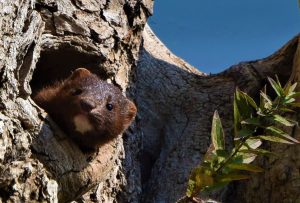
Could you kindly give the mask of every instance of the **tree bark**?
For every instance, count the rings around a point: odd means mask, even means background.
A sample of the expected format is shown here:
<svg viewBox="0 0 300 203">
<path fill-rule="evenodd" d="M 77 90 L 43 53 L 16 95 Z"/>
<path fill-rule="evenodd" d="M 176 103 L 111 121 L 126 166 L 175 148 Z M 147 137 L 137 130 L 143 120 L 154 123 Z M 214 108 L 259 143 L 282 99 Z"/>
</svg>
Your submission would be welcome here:
<svg viewBox="0 0 300 203">
<path fill-rule="evenodd" d="M 232 126 L 232 106 L 233 92 L 237 86 L 255 96 L 265 83 L 267 77 L 277 74 L 283 83 L 289 80 L 299 81 L 300 60 L 299 35 L 273 55 L 265 59 L 238 64 L 219 74 L 209 75 L 201 72 L 171 53 L 157 38 L 148 26 L 144 28 L 147 19 L 152 13 L 153 0 L 58 0 L 7 0 L 0 2 L 0 34 L 1 38 L 0 55 L 0 134 L 0 197 L 2 202 L 68 202 L 72 201 L 83 202 L 175 202 L 184 195 L 189 174 L 192 168 L 199 164 L 210 143 L 210 134 L 211 118 L 215 109 L 219 111 L 227 135 L 227 142 L 230 147 Z M 100 77 L 118 86 L 136 101 L 138 108 L 138 114 L 134 123 L 123 135 L 100 148 L 97 154 L 83 154 L 73 142 L 59 129 L 51 118 L 30 99 L 40 88 L 68 76 L 70 72 L 79 67 L 86 67 Z M 271 145 L 270 147 L 280 151 L 287 156 L 279 160 L 259 160 L 268 170 L 263 175 L 255 176 L 248 182 L 232 185 L 220 192 L 210 195 L 215 199 L 227 202 L 278 202 L 283 199 L 285 203 L 299 201 L 300 160 L 298 146 L 286 147 Z"/>
<path fill-rule="evenodd" d="M 190 171 L 200 163 L 210 143 L 210 131 L 213 112 L 218 109 L 224 127 L 228 146 L 232 143 L 232 130 L 233 126 L 232 109 L 233 94 L 236 86 L 257 98 L 260 89 L 266 84 L 267 76 L 273 77 L 277 74 L 283 84 L 290 80 L 295 82 L 299 81 L 299 36 L 295 37 L 282 48 L 271 56 L 261 60 L 240 63 L 231 67 L 223 72 L 213 75 L 207 75 L 195 69 L 179 58 L 173 55 L 156 37 L 147 26 L 143 35 L 144 42 L 140 53 L 138 66 L 136 73 L 137 80 L 135 97 L 139 108 L 139 112 L 142 116 L 138 123 L 138 128 L 143 135 L 142 146 L 142 160 L 141 164 L 145 167 L 142 171 L 143 197 L 143 202 L 176 202 L 180 197 L 184 196 Z M 271 145 L 272 151 L 284 152 L 285 156 L 278 160 L 274 158 L 263 166 L 267 169 L 265 173 L 241 184 L 234 184 L 224 190 L 209 195 L 217 200 L 227 202 L 283 202 L 295 202 L 299 200 L 299 183 L 300 178 L 299 169 L 299 146 L 289 146 Z M 295 133 L 296 137 L 300 138 L 299 133 Z M 206 200 L 205 194 L 200 195 Z"/>
<path fill-rule="evenodd" d="M 0 194 L 2 202 L 32 202 L 36 201 L 61 202 L 68 202 L 76 199 L 101 182 L 102 184 L 98 189 L 102 188 L 101 199 L 106 202 L 116 198 L 117 193 L 121 190 L 122 184 L 126 184 L 124 175 L 121 170 L 121 162 L 124 155 L 123 141 L 121 137 L 110 142 L 99 149 L 99 153 L 91 155 L 83 154 L 54 123 L 29 97 L 39 89 L 44 86 L 66 77 L 72 70 L 83 66 L 98 74 L 101 78 L 110 81 L 125 91 L 130 84 L 131 69 L 135 64 L 138 55 L 143 27 L 152 11 L 152 0 L 132 0 L 128 1 L 110 0 L 94 0 L 90 1 L 78 0 L 39 0 L 7 0 L 0 2 L 1 50 L 0 74 L 1 80 L 1 100 L 0 128 L 1 134 L 0 175 L 1 181 Z"/>
</svg>

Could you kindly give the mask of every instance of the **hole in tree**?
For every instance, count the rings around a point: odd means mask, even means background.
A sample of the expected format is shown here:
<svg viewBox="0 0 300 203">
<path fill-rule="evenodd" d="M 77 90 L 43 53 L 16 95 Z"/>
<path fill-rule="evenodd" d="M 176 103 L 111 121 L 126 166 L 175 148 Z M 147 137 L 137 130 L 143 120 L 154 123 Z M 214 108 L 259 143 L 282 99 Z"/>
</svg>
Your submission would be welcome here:
<svg viewBox="0 0 300 203">
<path fill-rule="evenodd" d="M 41 51 L 41 55 L 34 72 L 32 80 L 30 84 L 32 89 L 33 97 L 37 92 L 37 91 L 46 86 L 54 83 L 54 82 L 62 80 L 68 77 L 71 73 L 73 71 L 78 68 L 83 67 L 88 69 L 92 72 L 101 77 L 99 78 L 105 79 L 108 77 L 104 70 L 100 68 L 103 62 L 103 58 L 98 55 L 94 55 L 82 52 L 80 52 L 73 47 L 65 47 L 65 46 L 58 49 L 50 49 Z"/>
</svg>

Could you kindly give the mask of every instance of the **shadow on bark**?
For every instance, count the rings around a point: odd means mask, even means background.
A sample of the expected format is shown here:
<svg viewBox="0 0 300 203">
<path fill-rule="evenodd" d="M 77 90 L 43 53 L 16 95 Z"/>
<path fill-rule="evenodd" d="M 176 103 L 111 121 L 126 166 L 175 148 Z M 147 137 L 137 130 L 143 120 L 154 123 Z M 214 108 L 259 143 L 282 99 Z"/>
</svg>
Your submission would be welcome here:
<svg viewBox="0 0 300 203">
<path fill-rule="evenodd" d="M 283 84 L 289 80 L 296 80 L 293 74 L 295 67 L 295 55 L 298 48 L 298 35 L 281 49 L 269 57 L 261 60 L 240 63 L 219 74 L 208 76 L 188 66 L 166 49 L 150 30 L 146 28 L 144 35 L 144 44 L 141 50 L 138 66 L 136 73 L 135 96 L 141 117 L 137 125 L 139 134 L 143 135 L 142 140 L 141 156 L 140 154 L 143 191 L 143 202 L 174 202 L 184 195 L 190 170 L 199 164 L 210 143 L 210 134 L 211 120 L 214 109 L 219 111 L 228 141 L 226 143 L 232 142 L 232 102 L 234 90 L 238 87 L 253 96 L 257 95 L 262 87 L 266 84 L 267 76 L 273 77 L 277 75 Z M 217 199 L 222 200 L 228 195 L 225 190 L 211 195 Z"/>
</svg>

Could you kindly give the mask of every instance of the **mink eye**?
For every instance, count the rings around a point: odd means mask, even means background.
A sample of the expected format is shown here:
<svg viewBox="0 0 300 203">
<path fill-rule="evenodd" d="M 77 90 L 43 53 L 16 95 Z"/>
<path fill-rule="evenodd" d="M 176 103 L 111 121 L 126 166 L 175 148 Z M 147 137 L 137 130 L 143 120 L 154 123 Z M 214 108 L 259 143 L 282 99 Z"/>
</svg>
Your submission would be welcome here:
<svg viewBox="0 0 300 203">
<path fill-rule="evenodd" d="M 83 90 L 79 88 L 76 88 L 72 90 L 71 93 L 72 96 L 76 96 L 80 95 L 83 91 Z"/>
<path fill-rule="evenodd" d="M 107 104 L 106 105 L 107 110 L 112 111 L 113 107 L 113 105 L 109 103 Z"/>
</svg>

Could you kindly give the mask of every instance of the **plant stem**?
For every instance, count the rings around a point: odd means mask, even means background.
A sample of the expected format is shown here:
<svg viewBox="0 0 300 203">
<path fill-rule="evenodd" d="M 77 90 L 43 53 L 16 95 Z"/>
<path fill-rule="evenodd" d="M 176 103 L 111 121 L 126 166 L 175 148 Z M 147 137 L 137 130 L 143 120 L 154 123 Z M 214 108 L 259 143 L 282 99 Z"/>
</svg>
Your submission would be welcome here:
<svg viewBox="0 0 300 203">
<path fill-rule="evenodd" d="M 226 158 L 223 163 L 220 164 L 220 165 L 215 172 L 216 173 L 220 172 L 233 157 L 238 153 L 240 149 L 244 144 L 246 141 L 250 136 L 246 137 L 239 143 L 239 144 L 231 154 L 231 155 Z"/>
<path fill-rule="evenodd" d="M 216 173 L 220 172 L 226 165 L 239 151 L 242 146 L 243 146 L 247 139 L 248 139 L 252 136 L 248 136 L 244 138 L 235 149 L 231 154 L 231 155 L 226 158 L 220 165 L 215 172 Z M 275 111 L 281 107 L 281 105 L 280 101 L 277 101 L 281 98 L 278 96 L 277 96 L 274 101 L 275 104 L 276 102 L 276 104 L 275 108 L 270 110 L 268 109 L 267 108 L 265 114 L 275 114 Z M 260 117 L 261 116 L 258 116 L 258 120 Z"/>
</svg>

